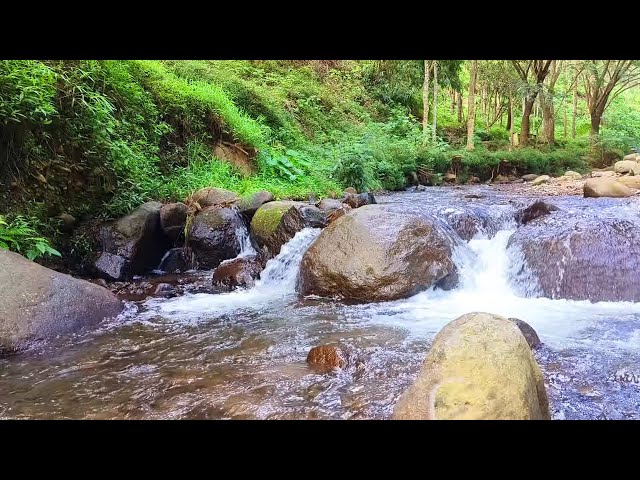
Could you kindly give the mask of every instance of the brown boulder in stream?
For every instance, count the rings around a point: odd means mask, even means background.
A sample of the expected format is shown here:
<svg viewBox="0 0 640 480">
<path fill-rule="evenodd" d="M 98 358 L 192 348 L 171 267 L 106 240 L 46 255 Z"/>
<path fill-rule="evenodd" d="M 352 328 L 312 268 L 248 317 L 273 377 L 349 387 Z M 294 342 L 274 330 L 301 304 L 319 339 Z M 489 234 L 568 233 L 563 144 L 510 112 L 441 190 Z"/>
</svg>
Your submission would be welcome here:
<svg viewBox="0 0 640 480">
<path fill-rule="evenodd" d="M 230 291 L 238 287 L 252 287 L 264 268 L 265 262 L 261 256 L 255 255 L 239 257 L 223 261 L 214 271 L 212 281 L 213 285 Z"/>
<path fill-rule="evenodd" d="M 628 187 L 612 178 L 602 177 L 591 178 L 586 181 L 583 187 L 583 191 L 584 197 L 594 197 L 592 198 L 605 197 L 622 198 L 631 196 L 633 193 Z"/>
<path fill-rule="evenodd" d="M 367 302 L 392 300 L 407 297 L 441 282 L 451 288 L 447 279 L 456 274 L 457 268 L 451 259 L 452 249 L 451 239 L 441 231 L 437 222 L 413 215 L 392 212 L 379 205 L 367 205 L 337 219 L 324 230 L 303 256 L 300 269 L 300 290 L 303 295 L 314 294 Z"/>
<path fill-rule="evenodd" d="M 26 259 L 19 254 L 0 249 L 0 352 L 17 350 L 27 346 L 30 341 L 47 338 L 77 330 L 82 327 L 95 325 L 105 318 L 117 316 L 123 310 L 123 304 L 107 289 L 90 282 L 72 277 L 46 268 Z"/>
<path fill-rule="evenodd" d="M 513 277 L 516 286 L 527 296 L 542 296 L 554 299 L 563 299 L 601 301 L 640 301 L 640 283 L 637 278 L 640 267 L 640 226 L 628 220 L 608 218 L 584 218 L 567 215 L 557 215 L 546 217 L 518 228 L 508 241 L 509 254 L 515 268 L 518 262 L 523 262 Z"/>
<path fill-rule="evenodd" d="M 346 355 L 337 347 L 329 345 L 320 345 L 312 348 L 309 352 L 306 361 L 314 368 L 322 372 L 330 371 L 335 368 L 344 368 L 347 364 Z"/>
<path fill-rule="evenodd" d="M 237 233 L 244 228 L 243 220 L 237 210 L 232 208 L 220 208 L 213 206 L 205 209 L 196 216 L 191 227 L 189 237 L 189 244 L 200 267 L 215 268 L 224 260 L 232 258 L 239 254 L 241 248 Z"/>
</svg>

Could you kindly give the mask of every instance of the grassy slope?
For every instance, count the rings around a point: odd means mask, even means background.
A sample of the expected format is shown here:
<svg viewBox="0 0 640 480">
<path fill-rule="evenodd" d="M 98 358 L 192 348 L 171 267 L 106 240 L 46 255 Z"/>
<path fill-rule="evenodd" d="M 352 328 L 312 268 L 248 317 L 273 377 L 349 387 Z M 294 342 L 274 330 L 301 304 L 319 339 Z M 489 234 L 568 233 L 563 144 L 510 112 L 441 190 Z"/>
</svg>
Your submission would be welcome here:
<svg viewBox="0 0 640 480">
<path fill-rule="evenodd" d="M 565 169 L 585 170 L 587 118 L 578 118 L 579 140 L 564 142 L 557 149 L 531 148 L 508 151 L 507 131 L 497 126 L 487 133 L 480 118 L 477 122 L 477 148 L 473 153 L 463 150 L 465 128 L 458 125 L 443 91 L 438 110 L 440 134 L 445 140 L 423 147 L 419 120 L 410 114 L 421 115 L 419 84 L 391 85 L 375 74 L 373 61 L 316 62 L 287 61 L 0 61 L 0 158 L 8 159 L 0 164 L 0 194 L 7 200 L 0 208 L 0 213 L 26 213 L 47 233 L 56 231 L 56 215 L 67 212 L 81 219 L 123 215 L 148 199 L 179 200 L 200 187 L 217 186 L 244 194 L 265 188 L 279 198 L 306 198 L 310 191 L 321 197 L 339 194 L 342 188 L 350 185 L 362 189 L 402 189 L 407 173 L 421 169 L 441 174 L 453 168 L 462 182 L 473 174 L 484 181 L 501 172 L 562 173 Z M 603 127 L 609 131 L 607 148 L 625 149 L 632 138 L 639 115 L 621 99 L 608 116 Z M 213 155 L 213 145 L 220 140 L 231 141 L 248 150 L 256 150 L 257 174 L 246 176 Z"/>
</svg>

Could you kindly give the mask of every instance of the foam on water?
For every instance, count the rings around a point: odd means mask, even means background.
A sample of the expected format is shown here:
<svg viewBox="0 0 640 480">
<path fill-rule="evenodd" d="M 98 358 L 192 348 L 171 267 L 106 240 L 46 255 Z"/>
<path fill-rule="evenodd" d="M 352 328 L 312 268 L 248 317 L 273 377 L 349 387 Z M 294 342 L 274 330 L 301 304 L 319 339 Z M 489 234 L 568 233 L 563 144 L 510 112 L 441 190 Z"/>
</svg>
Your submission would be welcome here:
<svg viewBox="0 0 640 480">
<path fill-rule="evenodd" d="M 239 289 L 228 293 L 214 294 L 188 294 L 168 300 L 158 299 L 149 300 L 146 304 L 149 310 L 143 314 L 144 319 L 156 314 L 174 317 L 182 321 L 196 320 L 213 317 L 240 311 L 252 310 L 257 311 L 276 309 L 289 303 L 296 295 L 296 287 L 299 265 L 306 250 L 317 237 L 321 230 L 312 228 L 305 228 L 296 234 L 289 242 L 282 246 L 279 255 L 269 261 L 252 289 Z"/>
<path fill-rule="evenodd" d="M 607 342 L 590 335 L 582 334 L 588 329 L 598 328 L 599 321 L 615 317 L 620 319 L 637 317 L 640 313 L 640 303 L 622 302 L 598 302 L 562 300 L 554 300 L 546 298 L 526 298 L 517 295 L 510 280 L 510 271 L 521 268 L 522 259 L 507 249 L 507 242 L 514 230 L 501 230 L 492 238 L 481 235 L 471 240 L 467 246 L 458 247 L 453 257 L 460 270 L 460 285 L 452 291 L 429 289 L 408 299 L 380 304 L 360 305 L 358 314 L 368 316 L 371 321 L 395 325 L 409 330 L 413 336 L 434 335 L 447 323 L 463 314 L 475 311 L 481 311 L 522 319 L 531 325 L 545 342 L 556 347 L 566 347 L 585 342 L 591 342 L 605 349 Z M 628 342 L 615 340 L 616 347 L 622 345 L 630 349 L 640 349 L 640 344 L 633 341 L 640 333 L 632 329 L 628 334 Z M 531 278 L 532 287 L 528 290 L 535 291 L 535 278 Z"/>
</svg>

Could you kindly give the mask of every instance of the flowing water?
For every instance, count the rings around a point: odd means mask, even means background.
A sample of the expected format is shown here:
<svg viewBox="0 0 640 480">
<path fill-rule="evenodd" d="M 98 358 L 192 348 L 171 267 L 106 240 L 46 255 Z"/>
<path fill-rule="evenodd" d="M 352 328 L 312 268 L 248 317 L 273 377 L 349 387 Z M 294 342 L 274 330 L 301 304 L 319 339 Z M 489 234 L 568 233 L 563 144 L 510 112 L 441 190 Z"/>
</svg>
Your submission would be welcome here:
<svg viewBox="0 0 640 480">
<path fill-rule="evenodd" d="M 352 305 L 321 298 L 300 298 L 295 290 L 300 258 L 321 231 L 308 228 L 298 233 L 267 266 L 253 289 L 221 294 L 199 293 L 129 304 L 125 314 L 96 331 L 61 337 L 0 361 L 0 418 L 271 418 L 336 419 L 389 418 L 397 398 L 416 376 L 434 335 L 448 322 L 467 312 L 484 311 L 519 318 L 533 326 L 545 344 L 534 353 L 543 370 L 554 419 L 640 418 L 640 303 L 575 301 L 525 297 L 535 292 L 535 278 L 513 279 L 512 273 L 522 266 L 517 253 L 507 249 L 507 240 L 516 227 L 512 219 L 516 208 L 529 205 L 535 199 L 510 196 L 482 186 L 460 188 L 432 188 L 420 193 L 400 193 L 377 198 L 392 209 L 449 220 L 469 210 L 484 215 L 483 229 L 467 242 L 456 238 L 455 260 L 460 270 L 460 285 L 452 291 L 428 290 L 404 300 L 375 304 Z M 575 216 L 624 218 L 638 223 L 640 211 L 637 199 L 585 199 L 573 197 L 555 197 L 547 200 Z M 321 374 L 312 370 L 304 363 L 310 347 L 325 343 L 338 344 L 366 367 L 356 369 L 353 362 L 344 370 Z M 252 247 L 248 242 L 241 251 L 250 255 Z"/>
</svg>

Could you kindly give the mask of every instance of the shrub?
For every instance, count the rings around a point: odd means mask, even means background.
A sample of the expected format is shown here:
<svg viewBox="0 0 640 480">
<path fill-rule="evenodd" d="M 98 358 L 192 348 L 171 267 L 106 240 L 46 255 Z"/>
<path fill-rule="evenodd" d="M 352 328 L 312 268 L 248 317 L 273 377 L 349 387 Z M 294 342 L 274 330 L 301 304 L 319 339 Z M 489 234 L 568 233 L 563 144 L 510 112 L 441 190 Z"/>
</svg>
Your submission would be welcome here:
<svg viewBox="0 0 640 480">
<path fill-rule="evenodd" d="M 32 226 L 30 221 L 22 216 L 16 216 L 9 224 L 1 214 L 0 217 L 0 248 L 17 252 L 26 256 L 30 261 L 46 255 L 61 256 L 59 252 L 50 246 L 48 240 L 40 236 Z"/>
</svg>

